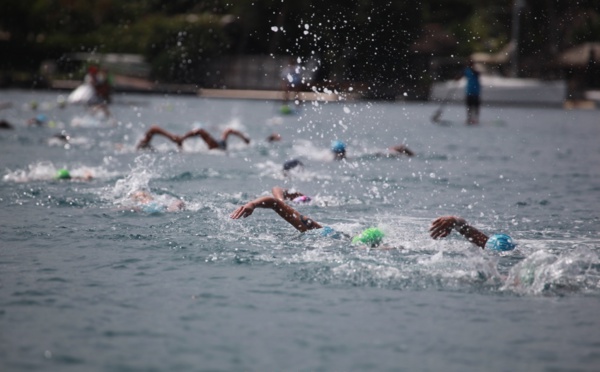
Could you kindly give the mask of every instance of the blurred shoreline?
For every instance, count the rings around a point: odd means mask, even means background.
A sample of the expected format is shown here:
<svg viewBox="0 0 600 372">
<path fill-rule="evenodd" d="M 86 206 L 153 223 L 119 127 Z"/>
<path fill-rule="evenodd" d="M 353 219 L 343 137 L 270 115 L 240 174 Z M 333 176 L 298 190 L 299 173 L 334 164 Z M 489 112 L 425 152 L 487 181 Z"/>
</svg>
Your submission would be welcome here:
<svg viewBox="0 0 600 372">
<path fill-rule="evenodd" d="M 187 95 L 193 95 L 201 97 L 213 98 L 248 99 L 271 100 L 284 100 L 284 92 L 279 90 L 234 89 L 212 89 L 202 88 L 192 84 L 172 84 L 156 83 L 143 79 L 120 76 L 115 76 L 113 90 L 116 93 L 168 94 Z M 360 99 L 360 95 L 355 93 L 337 92 L 325 89 L 321 92 L 317 91 L 303 91 L 297 92 L 294 99 L 306 101 L 339 101 L 356 100 Z M 71 91 L 77 88 L 81 83 L 80 81 L 70 80 L 55 80 L 50 83 L 48 89 L 55 90 Z M 294 96 L 291 92 L 290 96 Z"/>
<path fill-rule="evenodd" d="M 244 89 L 216 88 L 204 88 L 194 84 L 159 83 L 142 78 L 120 75 L 114 75 L 112 88 L 113 94 L 185 95 L 207 98 L 284 101 L 284 91 L 269 89 Z M 551 95 L 552 99 L 534 98 L 542 92 L 547 95 L 550 90 L 548 86 L 537 87 L 532 91 L 519 93 L 518 87 L 512 87 L 509 93 L 503 86 L 500 90 L 489 85 L 483 93 L 493 94 L 487 97 L 484 94 L 483 101 L 486 106 L 529 107 L 548 107 L 569 109 L 587 109 L 592 110 L 600 108 L 600 91 L 590 91 L 584 98 L 578 99 L 559 98 L 567 96 L 563 88 Z M 462 86 L 456 81 L 434 83 L 430 93 L 428 99 L 413 99 L 401 96 L 386 100 L 393 102 L 417 101 L 435 104 L 451 103 L 455 104 L 462 103 Z M 290 92 L 290 100 L 331 102 L 344 101 L 358 101 L 370 99 L 357 91 L 351 92 L 324 87 L 308 91 Z M 39 84 L 14 85 L 2 86 L 4 90 L 14 89 L 47 90 L 61 92 L 71 92 L 83 83 L 79 80 L 59 79 L 41 81 Z M 526 99 L 516 97 L 524 96 L 531 96 Z M 530 79 L 516 79 L 525 81 Z"/>
</svg>

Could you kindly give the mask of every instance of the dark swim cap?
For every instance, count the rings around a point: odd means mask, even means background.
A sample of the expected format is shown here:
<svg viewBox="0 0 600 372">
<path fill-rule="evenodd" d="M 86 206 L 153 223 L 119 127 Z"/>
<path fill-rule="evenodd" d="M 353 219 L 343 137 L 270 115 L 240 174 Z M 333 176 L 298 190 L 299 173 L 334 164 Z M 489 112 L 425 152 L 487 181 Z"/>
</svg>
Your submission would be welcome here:
<svg viewBox="0 0 600 372">
<path fill-rule="evenodd" d="M 299 166 L 303 166 L 303 164 L 300 160 L 296 159 L 286 161 L 283 165 L 283 170 L 286 171 L 290 170 Z"/>
</svg>

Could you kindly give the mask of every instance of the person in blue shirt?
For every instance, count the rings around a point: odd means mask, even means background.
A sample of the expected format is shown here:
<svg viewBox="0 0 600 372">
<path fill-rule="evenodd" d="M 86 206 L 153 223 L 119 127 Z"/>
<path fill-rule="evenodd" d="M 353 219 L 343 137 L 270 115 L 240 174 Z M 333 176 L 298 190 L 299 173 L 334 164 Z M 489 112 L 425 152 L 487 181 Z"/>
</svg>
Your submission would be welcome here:
<svg viewBox="0 0 600 372">
<path fill-rule="evenodd" d="M 479 124 L 479 116 L 481 100 L 480 98 L 481 92 L 480 73 L 476 70 L 475 70 L 473 61 L 469 61 L 467 67 L 464 69 L 463 74 L 466 79 L 466 88 L 465 92 L 466 96 L 467 120 L 467 125 Z"/>
<path fill-rule="evenodd" d="M 291 110 L 287 105 L 290 99 L 291 92 L 293 92 L 292 100 L 301 91 L 303 83 L 302 80 L 301 69 L 297 62 L 294 58 L 290 57 L 288 60 L 288 65 L 284 67 L 281 73 L 282 86 L 283 96 L 283 107 L 288 107 L 289 113 L 293 112 Z M 288 110 L 282 110 L 282 113 L 288 113 Z"/>
</svg>

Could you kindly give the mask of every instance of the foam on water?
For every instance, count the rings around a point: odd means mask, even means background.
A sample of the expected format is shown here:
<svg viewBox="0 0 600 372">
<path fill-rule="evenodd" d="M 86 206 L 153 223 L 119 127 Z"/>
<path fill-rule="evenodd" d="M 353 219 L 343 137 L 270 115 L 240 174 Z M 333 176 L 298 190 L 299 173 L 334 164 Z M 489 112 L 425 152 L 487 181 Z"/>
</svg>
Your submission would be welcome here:
<svg viewBox="0 0 600 372">
<path fill-rule="evenodd" d="M 13 170 L 7 170 L 2 179 L 6 182 L 10 182 L 25 183 L 35 181 L 48 181 L 55 180 L 58 169 L 68 169 L 71 176 L 74 180 L 81 178 L 104 179 L 115 177 L 119 173 L 107 170 L 104 166 L 84 166 L 80 165 L 64 166 L 57 166 L 48 160 L 28 165 L 28 169 Z"/>
</svg>

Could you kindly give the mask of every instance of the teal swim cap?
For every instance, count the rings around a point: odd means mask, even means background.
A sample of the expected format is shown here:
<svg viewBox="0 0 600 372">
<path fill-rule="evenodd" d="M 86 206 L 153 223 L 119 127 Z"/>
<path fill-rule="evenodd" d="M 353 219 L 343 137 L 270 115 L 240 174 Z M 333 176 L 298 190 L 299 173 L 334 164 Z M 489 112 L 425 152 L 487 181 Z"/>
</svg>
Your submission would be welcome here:
<svg viewBox="0 0 600 372">
<path fill-rule="evenodd" d="M 375 247 L 379 246 L 382 242 L 384 237 L 384 233 L 378 228 L 373 227 L 365 229 L 361 234 L 356 236 L 352 239 L 352 243 L 355 244 L 362 243 L 370 246 Z"/>
<path fill-rule="evenodd" d="M 45 114 L 38 114 L 37 116 L 36 114 L 35 121 L 38 122 L 40 124 L 45 123 L 47 120 L 47 118 Z"/>
<path fill-rule="evenodd" d="M 343 234 L 335 230 L 328 226 L 325 226 L 321 229 L 320 234 L 321 236 L 336 239 L 341 239 L 343 235 Z"/>
<path fill-rule="evenodd" d="M 168 208 L 164 205 L 156 202 L 150 202 L 145 204 L 141 206 L 141 208 L 143 212 L 150 214 L 156 214 L 165 212 Z"/>
<path fill-rule="evenodd" d="M 485 245 L 486 249 L 498 251 L 508 251 L 513 250 L 516 246 L 511 237 L 505 234 L 497 234 L 490 236 Z"/>
<path fill-rule="evenodd" d="M 321 231 L 321 236 L 327 236 L 335 233 L 335 230 L 328 226 L 324 226 Z"/>
<path fill-rule="evenodd" d="M 342 141 L 336 140 L 331 142 L 331 151 L 336 154 L 338 154 L 345 153 L 346 149 L 346 146 Z"/>
<path fill-rule="evenodd" d="M 60 169 L 56 172 L 55 179 L 69 179 L 72 177 L 67 169 Z"/>
</svg>

